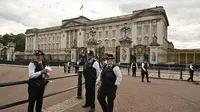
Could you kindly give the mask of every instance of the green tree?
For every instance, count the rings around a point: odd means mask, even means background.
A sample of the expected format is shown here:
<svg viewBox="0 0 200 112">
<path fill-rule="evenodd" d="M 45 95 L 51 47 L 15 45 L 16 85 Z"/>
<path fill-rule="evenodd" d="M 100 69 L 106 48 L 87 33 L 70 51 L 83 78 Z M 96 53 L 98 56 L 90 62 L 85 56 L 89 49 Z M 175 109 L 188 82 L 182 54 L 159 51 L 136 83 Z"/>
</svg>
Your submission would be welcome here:
<svg viewBox="0 0 200 112">
<path fill-rule="evenodd" d="M 9 42 L 11 42 L 16 43 L 15 50 L 16 51 L 24 52 L 25 48 L 25 36 L 26 38 L 25 34 L 22 33 L 20 34 L 15 35 L 11 33 L 12 34 L 6 34 L 2 36 L 0 34 L 0 43 L 1 43 L 5 46 L 7 46 Z"/>
<path fill-rule="evenodd" d="M 14 35 L 14 39 L 13 42 L 16 43 L 15 51 L 17 51 L 24 52 L 25 48 L 25 38 L 26 36 L 22 33 L 20 34 Z"/>
</svg>

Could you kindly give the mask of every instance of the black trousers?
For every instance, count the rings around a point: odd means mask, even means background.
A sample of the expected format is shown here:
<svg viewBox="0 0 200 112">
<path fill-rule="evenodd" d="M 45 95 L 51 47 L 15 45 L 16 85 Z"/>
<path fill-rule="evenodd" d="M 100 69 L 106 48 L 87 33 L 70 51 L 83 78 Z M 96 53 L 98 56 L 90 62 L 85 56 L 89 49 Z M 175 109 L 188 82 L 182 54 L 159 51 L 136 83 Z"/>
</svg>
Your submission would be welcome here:
<svg viewBox="0 0 200 112">
<path fill-rule="evenodd" d="M 68 69 L 68 73 L 70 73 L 71 66 L 69 66 Z"/>
<path fill-rule="evenodd" d="M 95 92 L 96 78 L 92 78 L 88 77 L 90 78 L 86 77 L 85 80 L 86 95 L 86 100 L 85 104 L 90 106 L 91 108 L 95 108 Z"/>
<path fill-rule="evenodd" d="M 75 67 L 75 73 L 78 73 L 79 67 Z"/>
<path fill-rule="evenodd" d="M 43 96 L 45 88 L 45 85 L 43 85 L 39 87 L 34 86 L 30 85 L 28 87 L 28 96 L 29 94 L 28 99 L 29 102 L 28 107 L 28 112 L 34 112 L 34 107 L 36 101 L 36 112 L 42 112 L 42 106 L 43 100 Z"/>
<path fill-rule="evenodd" d="M 136 76 L 136 67 L 132 67 L 132 76 Z"/>
<path fill-rule="evenodd" d="M 117 86 L 109 85 L 101 85 L 101 86 L 98 91 L 98 95 L 97 97 L 100 104 L 102 108 L 103 112 L 113 112 L 114 102 L 114 100 L 116 97 Z M 107 100 L 106 102 L 106 98 L 107 96 Z"/>
<path fill-rule="evenodd" d="M 142 83 L 144 80 L 145 74 L 146 76 L 147 81 L 149 81 L 149 75 L 147 70 L 145 71 L 142 70 L 141 74 L 142 76 Z"/>
<path fill-rule="evenodd" d="M 193 83 L 194 82 L 193 77 L 193 72 L 190 72 L 190 77 L 186 80 L 190 81 L 190 79 Z"/>
</svg>

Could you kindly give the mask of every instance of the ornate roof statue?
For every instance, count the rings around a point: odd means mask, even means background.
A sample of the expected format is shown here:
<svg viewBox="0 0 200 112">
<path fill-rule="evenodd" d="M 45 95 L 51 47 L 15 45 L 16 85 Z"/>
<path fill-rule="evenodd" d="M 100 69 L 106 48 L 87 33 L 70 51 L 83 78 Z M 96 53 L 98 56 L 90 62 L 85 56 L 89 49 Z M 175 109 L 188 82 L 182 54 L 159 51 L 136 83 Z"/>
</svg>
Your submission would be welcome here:
<svg viewBox="0 0 200 112">
<path fill-rule="evenodd" d="M 160 45 L 159 43 L 158 45 L 157 38 L 154 34 L 153 40 L 150 45 L 151 46 L 160 46 Z"/>
<path fill-rule="evenodd" d="M 87 41 L 87 45 L 98 45 L 98 43 L 96 39 L 92 38 Z"/>
<path fill-rule="evenodd" d="M 131 29 L 128 27 L 127 28 L 127 23 L 124 23 L 124 27 L 121 29 L 124 33 L 124 36 L 123 37 L 119 39 L 120 44 L 123 45 L 130 45 L 132 43 L 132 39 L 131 38 L 127 36 L 127 31 Z"/>
</svg>

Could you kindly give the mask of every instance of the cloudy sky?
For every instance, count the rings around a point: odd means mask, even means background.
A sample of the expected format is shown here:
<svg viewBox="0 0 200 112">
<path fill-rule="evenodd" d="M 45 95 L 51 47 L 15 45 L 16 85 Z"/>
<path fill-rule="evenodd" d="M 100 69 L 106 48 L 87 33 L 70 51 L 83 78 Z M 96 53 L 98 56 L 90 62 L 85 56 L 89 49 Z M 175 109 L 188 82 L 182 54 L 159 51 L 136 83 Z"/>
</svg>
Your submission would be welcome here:
<svg viewBox="0 0 200 112">
<path fill-rule="evenodd" d="M 200 0 L 0 0 L 0 35 L 7 33 L 24 33 L 26 29 L 35 27 L 40 28 L 52 26 L 56 26 L 61 24 L 61 20 L 82 15 L 81 14 L 80 8 L 83 3 L 84 5 L 84 16 L 85 16 L 91 19 L 95 19 L 114 16 L 131 13 L 134 10 L 158 6 L 164 6 L 167 13 L 170 24 L 168 34 L 169 41 L 173 41 L 176 48 L 200 48 Z"/>
</svg>

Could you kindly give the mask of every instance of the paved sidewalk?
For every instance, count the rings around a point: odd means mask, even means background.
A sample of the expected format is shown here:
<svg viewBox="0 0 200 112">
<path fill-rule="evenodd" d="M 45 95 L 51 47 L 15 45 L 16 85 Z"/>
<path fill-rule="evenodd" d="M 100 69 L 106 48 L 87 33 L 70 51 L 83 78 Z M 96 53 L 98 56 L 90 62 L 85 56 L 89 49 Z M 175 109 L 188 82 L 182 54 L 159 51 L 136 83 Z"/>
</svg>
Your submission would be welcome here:
<svg viewBox="0 0 200 112">
<path fill-rule="evenodd" d="M 117 93 L 117 97 L 115 101 L 115 108 L 114 112 L 200 112 L 200 87 L 199 85 L 195 85 L 191 83 L 181 81 L 161 80 L 156 80 L 151 79 L 151 83 L 142 83 L 139 78 L 133 78 L 129 76 L 125 76 L 121 85 L 119 88 Z M 88 112 L 89 109 L 82 109 L 81 107 L 82 103 L 78 105 L 65 111 L 66 112 Z M 102 111 L 98 102 L 97 100 L 96 102 L 96 112 L 102 112 Z"/>
</svg>

